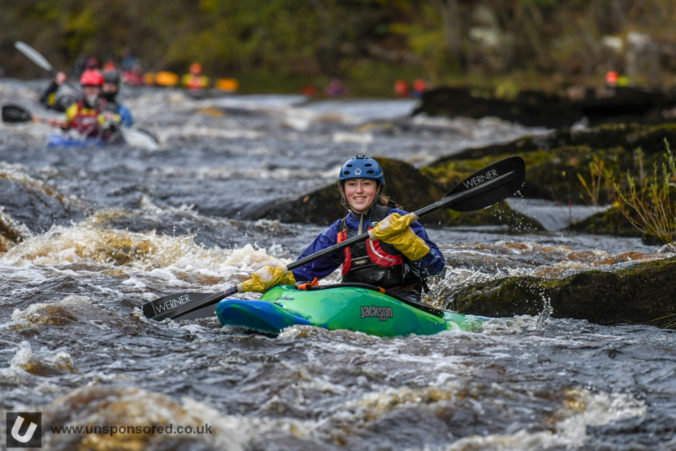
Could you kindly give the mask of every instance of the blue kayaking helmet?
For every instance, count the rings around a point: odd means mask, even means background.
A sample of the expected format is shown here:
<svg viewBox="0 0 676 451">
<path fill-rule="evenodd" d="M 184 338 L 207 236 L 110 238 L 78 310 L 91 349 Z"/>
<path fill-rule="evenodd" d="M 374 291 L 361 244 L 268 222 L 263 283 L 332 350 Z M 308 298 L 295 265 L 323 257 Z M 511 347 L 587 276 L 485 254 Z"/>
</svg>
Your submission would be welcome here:
<svg viewBox="0 0 676 451">
<path fill-rule="evenodd" d="M 385 186 L 385 180 L 383 171 L 381 167 L 375 159 L 361 155 L 356 155 L 355 157 L 345 162 L 341 168 L 339 176 L 339 183 L 349 179 L 362 178 L 377 180 L 381 186 Z"/>
</svg>

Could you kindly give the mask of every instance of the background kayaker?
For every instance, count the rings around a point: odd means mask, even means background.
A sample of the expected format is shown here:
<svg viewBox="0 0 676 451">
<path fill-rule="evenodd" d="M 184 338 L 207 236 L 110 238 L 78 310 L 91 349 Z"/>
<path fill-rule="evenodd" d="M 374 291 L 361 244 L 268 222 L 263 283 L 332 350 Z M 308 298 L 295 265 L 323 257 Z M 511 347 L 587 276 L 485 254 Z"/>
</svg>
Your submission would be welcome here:
<svg viewBox="0 0 676 451">
<path fill-rule="evenodd" d="M 414 302 L 420 302 L 422 290 L 426 288 L 426 277 L 443 273 L 445 260 L 437 245 L 430 240 L 423 226 L 389 200 L 383 193 L 385 178 L 381 167 L 376 160 L 360 155 L 343 163 L 339 176 L 339 189 L 348 213 L 344 218 L 339 219 L 317 237 L 303 252 L 299 258 L 315 253 L 371 229 L 374 237 L 315 260 L 290 272 L 285 272 L 283 268 L 266 266 L 257 271 L 251 278 L 240 285 L 241 291 L 265 291 L 279 284 L 294 284 L 298 281 L 309 281 L 327 276 L 342 264 L 343 282 L 360 282 L 382 287 L 391 295 L 402 297 Z"/>
<path fill-rule="evenodd" d="M 116 99 L 119 93 L 120 75 L 116 69 L 108 69 L 103 72 L 104 81 L 102 87 L 102 91 L 101 95 L 106 101 L 105 111 L 110 111 L 119 116 L 119 121 L 122 126 L 129 127 L 133 127 L 133 117 L 129 109 Z"/>
<path fill-rule="evenodd" d="M 77 96 L 73 92 L 66 84 L 67 76 L 64 72 L 57 72 L 52 80 L 45 90 L 42 93 L 38 101 L 46 108 L 61 112 L 65 111 L 67 107 L 77 100 Z"/>
<path fill-rule="evenodd" d="M 183 87 L 189 90 L 199 90 L 208 88 L 209 84 L 209 80 L 206 76 L 202 74 L 202 67 L 201 63 L 197 62 L 193 62 L 190 66 L 189 73 L 185 74 L 182 79 L 182 83 Z"/>
<path fill-rule="evenodd" d="M 83 91 L 79 100 L 70 105 L 66 110 L 66 123 L 63 124 L 52 118 L 49 122 L 53 125 L 59 125 L 65 130 L 74 130 L 84 139 L 90 138 L 111 141 L 119 128 L 120 120 L 119 115 L 109 111 L 105 112 L 106 100 L 101 96 L 104 79 L 103 74 L 97 69 L 86 69 L 80 77 L 80 83 Z"/>
</svg>

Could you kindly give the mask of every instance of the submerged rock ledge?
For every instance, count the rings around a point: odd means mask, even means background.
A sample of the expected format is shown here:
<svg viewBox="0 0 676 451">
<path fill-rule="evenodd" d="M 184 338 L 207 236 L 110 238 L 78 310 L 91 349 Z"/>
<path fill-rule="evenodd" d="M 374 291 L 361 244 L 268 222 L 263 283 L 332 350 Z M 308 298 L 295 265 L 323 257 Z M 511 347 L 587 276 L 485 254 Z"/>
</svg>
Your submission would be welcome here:
<svg viewBox="0 0 676 451">
<path fill-rule="evenodd" d="M 510 277 L 478 284 L 462 289 L 455 293 L 447 307 L 462 313 L 499 317 L 519 315 L 537 315 L 551 305 L 551 317 L 585 319 L 596 324 L 611 325 L 624 323 L 653 325 L 661 327 L 676 328 L 676 277 L 676 256 L 665 259 L 634 264 L 629 267 L 611 271 L 596 270 L 583 272 L 561 279 L 548 279 L 533 277 Z"/>
</svg>

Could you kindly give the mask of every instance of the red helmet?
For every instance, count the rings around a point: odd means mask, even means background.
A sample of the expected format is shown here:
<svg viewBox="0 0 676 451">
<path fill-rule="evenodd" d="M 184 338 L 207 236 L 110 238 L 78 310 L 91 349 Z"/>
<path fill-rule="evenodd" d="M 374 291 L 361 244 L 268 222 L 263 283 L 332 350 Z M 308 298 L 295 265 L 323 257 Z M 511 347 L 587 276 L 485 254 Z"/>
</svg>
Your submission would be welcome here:
<svg viewBox="0 0 676 451">
<path fill-rule="evenodd" d="M 96 69 L 86 69 L 82 74 L 80 80 L 80 84 L 83 86 L 102 86 L 104 82 L 104 78 L 102 73 Z"/>
</svg>

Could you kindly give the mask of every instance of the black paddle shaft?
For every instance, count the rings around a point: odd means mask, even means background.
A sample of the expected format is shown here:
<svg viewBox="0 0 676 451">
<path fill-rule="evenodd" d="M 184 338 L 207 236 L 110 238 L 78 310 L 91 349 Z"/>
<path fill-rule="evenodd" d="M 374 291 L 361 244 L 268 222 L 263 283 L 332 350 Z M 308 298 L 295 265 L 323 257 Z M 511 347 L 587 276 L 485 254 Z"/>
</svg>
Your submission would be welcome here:
<svg viewBox="0 0 676 451">
<path fill-rule="evenodd" d="M 497 169 L 491 166 L 487 167 L 485 171 L 463 182 L 466 186 L 461 190 L 455 189 L 436 202 L 413 212 L 418 218 L 452 203 L 461 197 L 469 200 L 457 202 L 453 205 L 453 209 L 460 211 L 471 211 L 491 205 L 495 202 L 513 194 L 519 189 L 523 182 L 523 176 L 514 181 L 514 173 L 523 169 L 523 160 L 517 156 L 498 163 L 503 163 L 509 160 L 513 163 L 513 169 L 500 174 Z M 342 249 L 358 242 L 366 240 L 369 236 L 368 231 L 307 256 L 288 265 L 286 269 L 293 270 L 321 257 Z"/>
<path fill-rule="evenodd" d="M 443 198 L 436 202 L 411 213 L 419 217 L 438 209 L 447 206 L 459 211 L 471 211 L 487 207 L 513 194 L 521 188 L 525 178 L 525 163 L 519 156 L 510 157 L 488 166 L 472 175 L 455 188 Z M 190 293 L 178 293 L 162 297 L 147 303 L 143 307 L 144 316 L 157 320 L 168 318 L 189 317 L 188 315 L 217 302 L 224 298 L 237 292 L 237 286 L 232 286 L 227 291 L 208 294 Z M 302 266 L 314 260 L 368 238 L 369 234 L 365 232 L 305 257 L 287 265 L 288 270 Z"/>
</svg>

